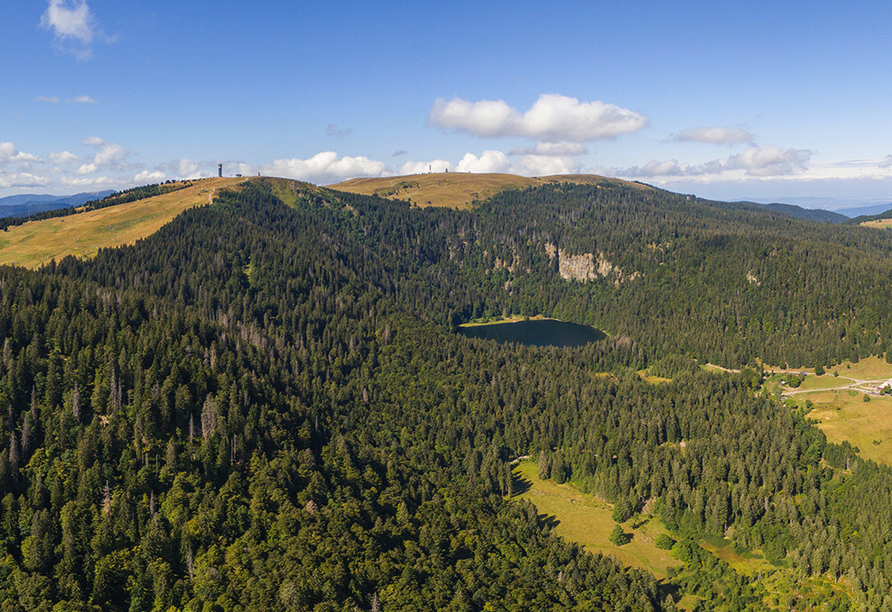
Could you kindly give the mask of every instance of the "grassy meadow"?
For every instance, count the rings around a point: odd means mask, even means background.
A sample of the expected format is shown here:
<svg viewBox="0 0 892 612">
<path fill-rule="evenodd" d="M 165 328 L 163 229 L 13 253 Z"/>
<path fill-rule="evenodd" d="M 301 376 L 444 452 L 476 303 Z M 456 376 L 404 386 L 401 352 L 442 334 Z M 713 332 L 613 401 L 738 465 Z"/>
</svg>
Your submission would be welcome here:
<svg viewBox="0 0 892 612">
<path fill-rule="evenodd" d="M 532 502 L 540 513 L 556 522 L 555 533 L 568 540 L 583 545 L 589 552 L 615 556 L 621 564 L 650 571 L 659 581 L 666 581 L 669 567 L 681 567 L 682 563 L 671 556 L 670 551 L 659 549 L 654 544 L 656 537 L 667 531 L 659 519 L 637 516 L 622 525 L 623 531 L 631 537 L 629 544 L 617 546 L 610 542 L 609 536 L 615 524 L 611 517 L 613 506 L 590 495 L 582 493 L 571 484 L 558 485 L 551 480 L 544 481 L 538 478 L 536 462 L 526 459 L 517 465 L 515 473 L 527 488 L 519 497 Z M 752 577 L 759 577 L 768 594 L 763 602 L 773 610 L 829 610 L 834 596 L 847 596 L 846 585 L 823 577 L 811 577 L 803 579 L 787 568 L 773 566 L 757 551 L 741 554 L 735 551 L 732 542 L 719 538 L 709 538 L 700 541 L 700 546 L 728 564 L 735 572 Z M 701 598 L 686 593 L 677 604 L 678 609 L 690 610 L 696 607 Z"/>
<path fill-rule="evenodd" d="M 5 232 L 0 232 L 0 264 L 12 264 L 32 268 L 36 268 L 54 259 L 58 260 L 68 255 L 88 258 L 96 255 L 99 249 L 132 244 L 156 231 L 186 209 L 210 202 L 217 190 L 242 182 L 247 179 L 226 177 L 192 181 L 191 187 L 146 199 L 68 216 L 29 222 L 19 226 L 11 227 Z"/>
<path fill-rule="evenodd" d="M 617 547 L 608 539 L 616 523 L 611 518 L 613 506 L 594 497 L 583 493 L 570 484 L 559 485 L 551 480 L 544 481 L 538 478 L 536 462 L 527 460 L 520 463 L 514 472 L 529 486 L 520 497 L 533 503 L 539 512 L 555 519 L 558 523 L 554 531 L 566 539 L 584 546 L 586 550 L 614 556 L 625 565 L 645 569 L 661 580 L 667 578 L 667 568 L 682 564 L 670 556 L 669 551 L 657 548 L 653 542 L 665 529 L 658 519 L 634 519 L 622 525 L 624 533 L 631 536 L 630 543 Z"/>
</svg>

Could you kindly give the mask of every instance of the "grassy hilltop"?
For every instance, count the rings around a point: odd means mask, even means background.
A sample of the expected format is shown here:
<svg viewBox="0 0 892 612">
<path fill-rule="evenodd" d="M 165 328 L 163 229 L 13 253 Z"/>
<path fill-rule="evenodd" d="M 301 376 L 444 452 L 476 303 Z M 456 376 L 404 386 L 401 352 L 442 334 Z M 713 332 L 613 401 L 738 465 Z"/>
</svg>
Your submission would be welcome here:
<svg viewBox="0 0 892 612">
<path fill-rule="evenodd" d="M 559 175 L 543 177 L 529 177 L 494 173 L 480 174 L 447 172 L 380 178 L 358 178 L 331 185 L 330 189 L 365 195 L 377 195 L 385 198 L 407 200 L 422 207 L 433 206 L 468 209 L 474 200 L 484 200 L 502 191 L 556 183 L 596 184 L 603 183 L 622 184 L 645 189 L 653 189 L 646 185 L 594 175 Z"/>
</svg>

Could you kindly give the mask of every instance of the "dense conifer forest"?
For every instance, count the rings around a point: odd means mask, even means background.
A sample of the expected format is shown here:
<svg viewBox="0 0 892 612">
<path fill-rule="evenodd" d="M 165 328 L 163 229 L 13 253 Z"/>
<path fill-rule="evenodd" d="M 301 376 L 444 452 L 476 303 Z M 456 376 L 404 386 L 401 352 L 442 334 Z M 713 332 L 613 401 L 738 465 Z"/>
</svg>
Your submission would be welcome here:
<svg viewBox="0 0 892 612">
<path fill-rule="evenodd" d="M 892 610 L 892 469 L 860 459 L 852 446 L 829 444 L 802 409 L 794 410 L 761 391 L 761 363 L 819 366 L 886 352 L 892 341 L 892 240 L 886 232 L 826 225 L 618 184 L 549 186 L 505 192 L 467 211 L 421 209 L 399 202 L 259 180 L 190 211 L 132 247 L 102 251 L 90 262 L 68 257 L 36 271 L 0 267 L 0 602 L 4 610 L 600 610 L 673 610 L 680 593 L 698 594 L 702 610 L 769 610 L 760 580 L 739 575 L 693 542 L 705 535 L 728 535 L 741 549 L 758 549 L 797 576 L 827 576 L 851 593 L 825 602 L 825 610 Z M 663 586 L 650 575 L 560 540 L 531 504 L 517 500 L 510 460 L 527 455 L 538 458 L 543 475 L 599 495 L 628 515 L 652 506 L 678 540 L 674 553 L 686 564 Z M 552 316 L 604 329 L 608 339 L 572 350 L 497 344 L 453 333 L 460 321 L 508 314 Z M 597 272 L 586 282 L 561 278 L 560 255 L 589 255 Z M 658 386 L 645 382 L 635 372 L 650 365 L 674 380 Z M 716 375 L 697 366 L 708 361 L 742 371 Z"/>
</svg>

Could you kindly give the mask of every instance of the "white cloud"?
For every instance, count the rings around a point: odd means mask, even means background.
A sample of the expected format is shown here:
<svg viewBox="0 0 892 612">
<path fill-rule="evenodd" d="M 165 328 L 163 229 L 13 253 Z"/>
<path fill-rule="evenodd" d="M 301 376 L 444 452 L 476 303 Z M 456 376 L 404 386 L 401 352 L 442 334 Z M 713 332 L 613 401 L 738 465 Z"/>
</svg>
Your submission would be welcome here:
<svg viewBox="0 0 892 612">
<path fill-rule="evenodd" d="M 526 155 L 519 158 L 511 167 L 510 172 L 514 174 L 529 176 L 543 176 L 569 174 L 575 174 L 579 172 L 579 165 L 577 161 L 571 157 L 564 156 L 544 155 Z"/>
<path fill-rule="evenodd" d="M 642 167 L 634 167 L 623 169 L 613 169 L 615 175 L 639 178 L 717 176 L 728 178 L 735 174 L 750 177 L 787 177 L 806 170 L 814 152 L 802 149 L 783 149 L 773 146 L 751 148 L 740 154 L 699 164 L 681 163 L 674 159 L 663 161 L 652 160 Z"/>
<path fill-rule="evenodd" d="M 633 133 L 645 127 L 649 120 L 644 116 L 627 109 L 600 101 L 582 102 L 575 98 L 554 94 L 543 94 L 529 110 L 523 113 L 511 107 L 503 101 L 488 101 L 471 102 L 457 98 L 451 100 L 437 99 L 429 115 L 429 123 L 442 128 L 466 132 L 483 137 L 528 137 L 550 142 L 566 141 L 571 142 L 585 142 L 597 140 L 612 139 L 622 134 Z"/>
<path fill-rule="evenodd" d="M 157 183 L 166 179 L 166 175 L 162 172 L 158 171 L 143 171 L 134 176 L 133 181 L 138 184 Z"/>
<path fill-rule="evenodd" d="M 698 142 L 714 144 L 740 144 L 753 142 L 754 136 L 745 130 L 738 128 L 712 127 L 702 127 L 700 128 L 693 128 L 684 130 L 678 135 L 677 140 L 681 141 Z"/>
<path fill-rule="evenodd" d="M 92 43 L 99 30 L 98 23 L 92 14 L 85 0 L 75 0 L 69 5 L 68 0 L 48 0 L 48 6 L 41 18 L 40 24 L 43 28 L 51 30 L 54 34 L 58 48 L 64 51 L 72 53 L 80 59 L 89 59 L 92 55 Z"/>
<path fill-rule="evenodd" d="M 16 163 L 27 164 L 33 162 L 39 162 L 41 161 L 39 157 L 35 155 L 19 151 L 12 142 L 0 142 L 0 164 L 9 163 Z"/>
<path fill-rule="evenodd" d="M 120 188 L 132 186 L 132 182 L 118 178 L 102 176 L 77 178 L 73 177 L 61 177 L 60 184 L 67 187 L 82 189 L 89 188 Z"/>
<path fill-rule="evenodd" d="M 453 129 L 470 133 L 478 136 L 491 137 L 498 137 L 517 134 L 520 130 L 521 114 L 509 106 L 503 101 L 482 101 L 474 103 L 457 98 L 447 102 L 441 98 L 436 101 L 429 115 L 429 123 L 445 129 Z"/>
<path fill-rule="evenodd" d="M 128 170 L 134 169 L 132 165 L 126 163 L 125 159 L 131 155 L 131 153 L 118 144 L 112 142 L 108 142 L 96 136 L 91 136 L 83 140 L 83 144 L 97 149 L 92 162 L 93 163 L 85 164 L 78 170 L 78 174 L 87 174 L 102 169 Z"/>
<path fill-rule="evenodd" d="M 339 158 L 336 152 L 326 151 L 307 159 L 292 158 L 288 159 L 277 159 L 271 164 L 262 166 L 258 169 L 265 175 L 277 176 L 296 179 L 319 184 L 327 184 L 361 176 L 372 177 L 385 176 L 391 173 L 384 162 L 372 160 L 364 156 L 354 157 L 345 156 Z M 253 167 L 248 171 L 249 166 L 239 166 L 244 173 L 253 173 Z"/>
<path fill-rule="evenodd" d="M 454 171 L 455 168 L 453 164 L 446 160 L 438 159 L 425 162 L 423 161 L 408 161 L 401 165 L 398 172 L 400 175 L 423 174 L 430 172 L 439 173 L 449 171 Z"/>
<path fill-rule="evenodd" d="M 544 176 L 558 174 L 571 174 L 579 171 L 579 163 L 570 156 L 542 155 L 530 154 L 519 156 L 513 163 L 505 152 L 494 150 L 485 150 L 479 156 L 473 153 L 466 153 L 457 164 L 441 159 L 426 161 L 407 161 L 398 168 L 398 175 L 424 174 L 431 172 L 439 173 L 444 171 L 467 173 L 508 173 L 529 176 Z"/>
<path fill-rule="evenodd" d="M 34 99 L 39 102 L 53 103 L 56 104 L 60 102 L 59 97 L 55 96 L 38 96 Z"/>
<path fill-rule="evenodd" d="M 774 146 L 767 147 L 754 147 L 738 155 L 733 156 L 728 159 L 728 167 L 745 169 L 747 174 L 751 176 L 778 176 L 790 174 L 797 170 L 805 169 L 813 153 L 812 151 L 799 149 L 788 149 L 784 150 Z"/>
<path fill-rule="evenodd" d="M 94 99 L 89 96 L 84 95 L 80 95 L 72 98 L 65 101 L 69 103 L 86 104 L 97 104 L 98 102 Z"/>
<path fill-rule="evenodd" d="M 160 166 L 165 169 L 172 170 L 175 176 L 181 178 L 197 178 L 201 175 L 199 165 L 191 159 L 185 158 Z"/>
<path fill-rule="evenodd" d="M 466 153 L 456 167 L 456 171 L 460 172 L 483 173 L 507 173 L 510 169 L 510 162 L 507 156 L 501 151 L 485 150 L 479 157 L 471 153 Z"/>
<path fill-rule="evenodd" d="M 509 155 L 528 155 L 551 156 L 576 156 L 588 153 L 587 147 L 581 143 L 563 141 L 565 142 L 538 142 L 534 148 L 520 147 L 514 149 L 509 152 Z"/>
<path fill-rule="evenodd" d="M 48 156 L 49 161 L 54 164 L 72 164 L 81 162 L 82 159 L 66 150 L 61 152 L 51 152 Z"/>
<path fill-rule="evenodd" d="M 39 187 L 47 186 L 50 182 L 47 178 L 27 173 L 14 173 L 10 174 L 0 173 L 0 188 L 23 187 Z"/>
<path fill-rule="evenodd" d="M 694 174 L 702 174 L 702 172 L 694 169 L 688 164 L 680 164 L 677 160 L 671 159 L 672 160 L 660 161 L 653 160 L 641 167 L 633 167 L 619 172 L 620 175 L 640 177 L 686 176 Z"/>
</svg>

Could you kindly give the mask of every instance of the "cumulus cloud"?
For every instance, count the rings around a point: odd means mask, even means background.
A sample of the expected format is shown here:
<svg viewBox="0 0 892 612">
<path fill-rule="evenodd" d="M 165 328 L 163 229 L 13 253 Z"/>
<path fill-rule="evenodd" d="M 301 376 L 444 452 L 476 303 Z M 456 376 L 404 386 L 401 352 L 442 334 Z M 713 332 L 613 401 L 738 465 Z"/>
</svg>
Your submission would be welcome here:
<svg viewBox="0 0 892 612">
<path fill-rule="evenodd" d="M 456 166 L 457 172 L 486 173 L 505 173 L 509 172 L 510 166 L 509 158 L 502 151 L 486 150 L 479 157 L 472 153 L 466 153 Z"/>
<path fill-rule="evenodd" d="M 63 51 L 72 53 L 80 59 L 89 59 L 92 55 L 92 44 L 100 30 L 97 22 L 85 0 L 75 0 L 69 4 L 68 0 L 49 0 L 47 9 L 42 15 L 40 23 L 41 27 L 52 31 L 58 48 Z"/>
<path fill-rule="evenodd" d="M 438 159 L 425 162 L 423 161 L 408 161 L 401 165 L 398 172 L 400 175 L 419 174 L 427 173 L 432 171 L 437 173 L 449 171 L 454 171 L 454 165 L 446 160 Z"/>
<path fill-rule="evenodd" d="M 627 176 L 645 177 L 678 176 L 696 174 L 702 174 L 702 171 L 693 168 L 687 164 L 680 164 L 677 160 L 671 159 L 672 160 L 661 161 L 653 160 L 649 162 L 642 167 L 632 167 L 618 173 Z"/>
<path fill-rule="evenodd" d="M 404 155 L 405 155 L 409 152 L 401 149 L 397 149 L 392 155 L 394 157 L 398 157 Z"/>
<path fill-rule="evenodd" d="M 184 158 L 166 163 L 160 165 L 159 169 L 167 172 L 178 178 L 199 178 L 201 175 L 200 165 L 191 159 Z M 215 164 L 205 163 L 205 166 L 213 165 Z"/>
<path fill-rule="evenodd" d="M 50 182 L 47 178 L 28 173 L 0 173 L 0 188 L 23 187 L 40 187 L 47 186 Z"/>
<path fill-rule="evenodd" d="M 579 172 L 579 165 L 576 160 L 569 156 L 541 155 L 530 154 L 520 156 L 512 162 L 508 155 L 501 151 L 493 150 L 485 150 L 479 155 L 470 152 L 465 154 L 457 164 L 441 159 L 426 161 L 407 161 L 398 168 L 399 175 L 421 174 L 450 171 L 465 173 L 508 173 L 529 176 L 542 176 L 558 174 L 570 174 Z"/>
<path fill-rule="evenodd" d="M 585 142 L 597 140 L 613 139 L 620 135 L 637 132 L 648 124 L 648 118 L 625 108 L 599 101 L 581 102 L 575 98 L 554 94 L 543 94 L 531 108 L 523 113 L 509 106 L 506 102 L 485 100 L 473 103 L 456 97 L 451 100 L 437 99 L 429 115 L 429 123 L 444 129 L 465 132 L 482 137 L 528 137 L 550 142 Z"/>
<path fill-rule="evenodd" d="M 82 159 L 66 150 L 61 152 L 51 152 L 48 156 L 49 161 L 54 164 L 73 164 L 82 162 Z"/>
<path fill-rule="evenodd" d="M 550 155 L 526 155 L 518 158 L 511 168 L 511 173 L 526 176 L 542 176 L 566 174 L 575 174 L 579 172 L 579 165 L 577 161 L 571 157 L 563 156 L 558 156 Z"/>
<path fill-rule="evenodd" d="M 652 160 L 642 167 L 637 166 L 613 171 L 616 175 L 641 178 L 687 177 L 729 175 L 734 172 L 752 177 L 774 177 L 789 176 L 806 169 L 814 152 L 803 149 L 784 149 L 774 146 L 753 147 L 740 154 L 699 164 L 682 163 L 674 159 L 663 161 Z"/>
<path fill-rule="evenodd" d="M 740 144 L 753 142 L 754 136 L 745 130 L 738 128 L 712 127 L 702 127 L 683 130 L 678 136 L 677 141 L 698 142 L 714 144 Z"/>
<path fill-rule="evenodd" d="M 538 142 L 534 148 L 520 147 L 511 150 L 508 155 L 526 155 L 549 156 L 576 156 L 588 153 L 587 147 L 581 143 L 571 142 Z"/>
<path fill-rule="evenodd" d="M 118 144 L 112 142 L 108 142 L 96 136 L 90 136 L 83 141 L 83 145 L 95 148 L 96 150 L 92 163 L 82 165 L 78 170 L 78 174 L 87 174 L 102 169 L 129 170 L 134 167 L 126 163 L 126 159 L 131 153 Z"/>
<path fill-rule="evenodd" d="M 733 156 L 728 160 L 728 167 L 745 169 L 747 174 L 753 176 L 778 176 L 790 174 L 798 169 L 805 169 L 814 152 L 807 150 L 788 149 L 784 150 L 778 147 L 770 146 L 766 147 L 751 148 L 741 154 Z"/>
<path fill-rule="evenodd" d="M 35 155 L 19 151 L 12 142 L 0 142 L 0 164 L 11 163 L 27 164 L 29 163 L 41 161 L 39 157 Z"/>
<path fill-rule="evenodd" d="M 83 163 L 77 170 L 77 175 L 87 175 L 101 170 L 105 171 L 107 170 L 126 171 L 132 170 L 136 167 L 125 161 L 132 154 L 119 144 L 111 142 L 108 142 L 101 138 L 94 136 L 85 138 L 82 144 L 86 146 L 93 147 L 96 151 L 91 162 Z"/>
<path fill-rule="evenodd" d="M 364 156 L 354 157 L 347 156 L 339 157 L 335 151 L 325 151 L 307 159 L 294 158 L 274 160 L 272 164 L 266 165 L 259 168 L 263 174 L 296 179 L 319 184 L 327 184 L 361 176 L 370 177 L 386 176 L 390 173 L 386 165 L 382 162 L 370 159 Z"/>
<path fill-rule="evenodd" d="M 92 177 L 81 177 L 81 178 L 65 176 L 60 179 L 60 184 L 67 188 L 87 189 L 92 188 L 120 188 L 132 186 L 131 182 L 127 180 L 103 175 Z"/>
<path fill-rule="evenodd" d="M 138 184 L 155 183 L 165 180 L 166 176 L 162 171 L 147 171 L 147 170 L 137 174 L 133 177 L 133 181 Z"/>
<path fill-rule="evenodd" d="M 80 95 L 73 98 L 66 100 L 68 103 L 85 104 L 97 104 L 98 102 L 94 99 L 89 96 L 85 95 Z"/>
<path fill-rule="evenodd" d="M 35 99 L 36 101 L 41 102 L 52 103 L 57 104 L 60 102 L 60 98 L 56 96 L 37 96 Z"/>
</svg>

